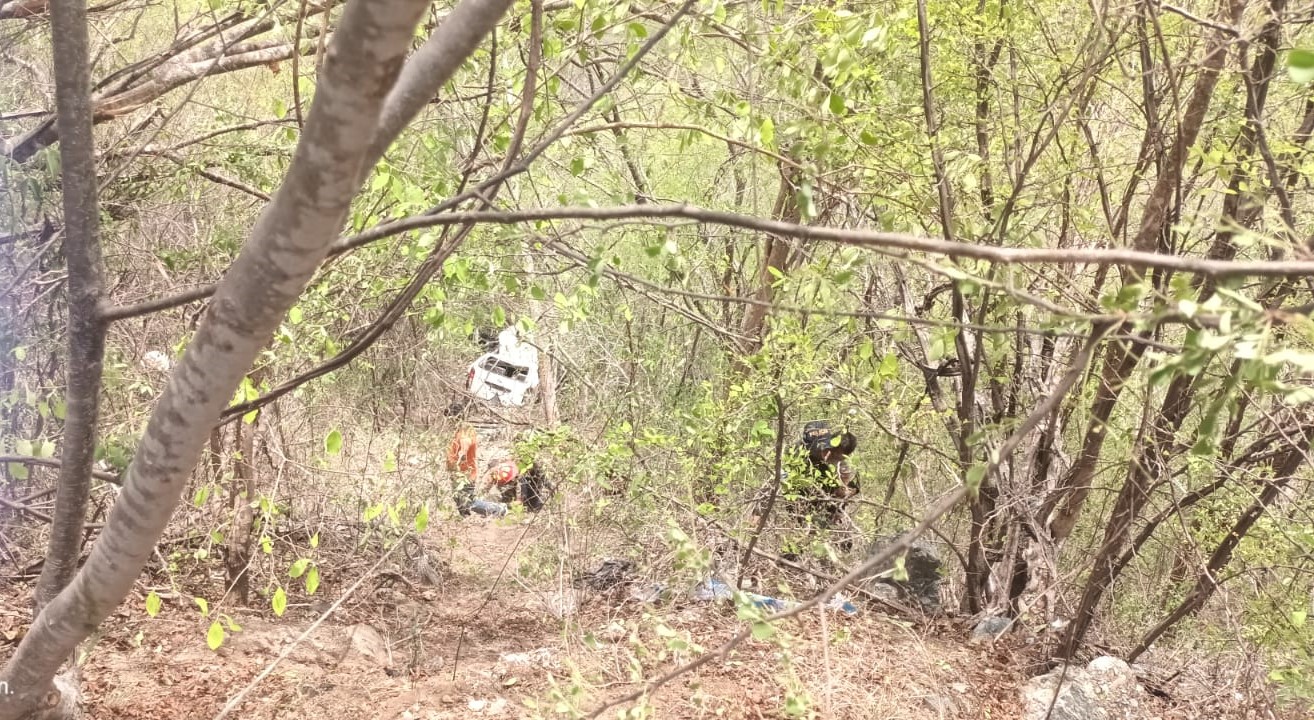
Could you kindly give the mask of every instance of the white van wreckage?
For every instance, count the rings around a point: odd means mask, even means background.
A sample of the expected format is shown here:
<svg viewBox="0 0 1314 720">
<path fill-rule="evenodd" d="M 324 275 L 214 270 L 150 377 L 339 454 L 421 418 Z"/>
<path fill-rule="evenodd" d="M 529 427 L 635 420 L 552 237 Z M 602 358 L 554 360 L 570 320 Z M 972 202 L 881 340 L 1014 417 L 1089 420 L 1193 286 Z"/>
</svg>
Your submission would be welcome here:
<svg viewBox="0 0 1314 720">
<path fill-rule="evenodd" d="M 467 376 L 467 389 L 475 397 L 486 400 L 498 400 L 502 405 L 523 406 L 527 398 L 539 385 L 538 350 L 532 345 L 521 342 L 515 327 L 507 327 L 498 334 L 498 350 L 481 356 L 469 366 Z"/>
</svg>

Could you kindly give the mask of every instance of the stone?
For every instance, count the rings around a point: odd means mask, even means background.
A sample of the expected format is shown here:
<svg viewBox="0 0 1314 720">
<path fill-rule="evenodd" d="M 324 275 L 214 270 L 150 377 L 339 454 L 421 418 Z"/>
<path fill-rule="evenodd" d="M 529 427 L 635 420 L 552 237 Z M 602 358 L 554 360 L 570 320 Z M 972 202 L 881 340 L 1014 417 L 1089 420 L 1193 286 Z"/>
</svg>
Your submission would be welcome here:
<svg viewBox="0 0 1314 720">
<path fill-rule="evenodd" d="M 893 587 L 901 600 L 913 602 L 925 612 L 934 613 L 941 609 L 940 590 L 942 563 L 939 554 L 931 544 L 918 540 L 905 551 L 903 564 L 908 579 L 900 581 L 893 578 L 897 557 L 874 568 L 858 581 L 867 590 L 875 594 L 881 594 L 880 586 Z M 877 538 L 869 547 L 864 557 L 869 557 L 901 539 L 902 534 L 891 537 Z"/>
<path fill-rule="evenodd" d="M 391 656 L 387 642 L 379 631 L 369 625 L 359 624 L 349 627 L 349 652 L 348 657 L 359 657 L 369 664 L 386 669 L 392 666 Z"/>
<path fill-rule="evenodd" d="M 986 616 L 975 625 L 969 639 L 969 644 L 977 644 L 991 641 L 997 639 L 1011 629 L 1013 622 L 1010 618 L 998 616 Z"/>
<path fill-rule="evenodd" d="M 1028 681 L 1021 689 L 1024 710 L 1020 720 L 1143 720 L 1146 716 L 1148 695 L 1138 682 L 1132 669 L 1121 659 L 1103 656 L 1091 661 L 1086 667 L 1070 666 L 1065 670 L 1060 667 Z M 1062 677 L 1062 686 L 1054 697 Z"/>
</svg>

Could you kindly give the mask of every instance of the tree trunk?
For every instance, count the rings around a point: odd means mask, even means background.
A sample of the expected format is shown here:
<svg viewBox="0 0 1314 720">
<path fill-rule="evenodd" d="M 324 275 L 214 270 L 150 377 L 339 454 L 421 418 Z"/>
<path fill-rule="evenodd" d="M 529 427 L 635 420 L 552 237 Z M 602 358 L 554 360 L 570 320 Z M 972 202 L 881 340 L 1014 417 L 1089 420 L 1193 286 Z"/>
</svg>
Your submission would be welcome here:
<svg viewBox="0 0 1314 720">
<path fill-rule="evenodd" d="M 230 487 L 229 501 L 230 509 L 230 526 L 225 549 L 225 563 L 228 592 L 241 607 L 249 603 L 249 567 L 252 557 L 254 516 L 252 502 L 258 487 L 255 461 L 256 441 L 263 412 L 258 409 L 249 424 L 243 420 L 234 424 L 234 445 L 237 452 L 233 465 L 234 475 Z M 259 387 L 267 372 L 267 366 L 261 366 L 250 374 L 250 381 L 254 387 Z"/>
<path fill-rule="evenodd" d="M 1112 346 L 1106 354 L 1100 384 L 1081 451 L 1077 461 L 1045 504 L 1050 533 L 1058 543 L 1070 535 L 1084 506 L 1112 413 L 1122 390 L 1146 349 L 1145 343 L 1135 342 L 1129 347 L 1120 344 Z M 1144 208 L 1140 227 L 1133 243 L 1134 249 L 1147 252 L 1155 251 L 1168 227 L 1173 203 L 1178 191 L 1187 154 L 1200 132 L 1232 40 L 1226 29 L 1216 29 L 1211 36 L 1200 64 L 1201 68 L 1184 112 L 1178 134 Z M 1220 20 L 1228 26 L 1237 25 L 1247 0 L 1226 0 Z M 1127 284 L 1143 280 L 1138 272 L 1126 271 L 1123 279 Z"/>
<path fill-rule="evenodd" d="M 789 273 L 792 256 L 793 243 L 786 237 L 768 235 L 763 239 L 762 260 L 753 297 L 756 303 L 748 305 L 745 314 L 742 334 L 749 339 L 740 349 L 740 358 L 757 352 L 762 346 L 766 331 L 765 327 L 770 305 L 775 297 L 774 285 L 777 281 L 777 274 L 783 275 Z M 780 164 L 781 181 L 772 214 L 773 219 L 797 224 L 802 217 L 795 195 L 799 181 L 797 169 Z"/>
<path fill-rule="evenodd" d="M 101 267 L 95 150 L 94 142 L 85 2 L 56 2 L 51 9 L 52 41 L 56 80 L 57 127 L 66 140 L 60 147 L 64 218 L 63 245 L 67 266 L 68 342 L 66 409 L 56 503 L 49 546 L 36 593 L 34 608 L 37 614 L 73 579 L 81 553 L 86 512 L 92 483 L 106 327 L 99 315 L 104 286 Z"/>
<path fill-rule="evenodd" d="M 195 335 L 153 411 L 137 451 L 125 475 L 124 488 L 86 562 L 68 586 L 46 605 L 0 674 L 0 681 L 11 692 L 0 696 L 0 720 L 50 714 L 38 711 L 70 697 L 54 686 L 54 675 L 73 651 L 127 595 L 168 522 L 215 423 L 250 366 L 317 269 L 342 226 L 365 171 L 366 148 L 358 140 L 375 136 L 386 96 L 394 83 L 426 4 L 423 0 L 349 0 L 326 60 L 314 102 L 285 181 L 259 219 L 247 244 L 222 280 Z M 82 24 L 81 8 L 71 7 L 70 26 Z"/>
</svg>

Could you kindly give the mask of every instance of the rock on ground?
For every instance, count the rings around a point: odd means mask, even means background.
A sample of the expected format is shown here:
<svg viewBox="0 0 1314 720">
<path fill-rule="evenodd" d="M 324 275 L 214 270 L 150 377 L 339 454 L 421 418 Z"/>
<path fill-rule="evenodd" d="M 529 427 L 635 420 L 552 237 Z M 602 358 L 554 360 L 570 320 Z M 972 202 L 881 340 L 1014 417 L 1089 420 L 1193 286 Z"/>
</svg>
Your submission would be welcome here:
<svg viewBox="0 0 1314 720">
<path fill-rule="evenodd" d="M 1093 660 L 1084 668 L 1075 666 L 1061 667 L 1032 679 L 1021 688 L 1024 710 L 1021 720 L 1153 720 L 1148 695 L 1139 684 L 1131 668 L 1119 658 L 1102 656 Z M 1062 686 L 1055 696 L 1061 678 Z"/>
<path fill-rule="evenodd" d="M 924 611 L 930 613 L 937 612 L 941 609 L 940 592 L 942 561 L 934 547 L 924 542 L 913 542 L 906 552 L 903 563 L 908 579 L 900 581 L 893 578 L 894 560 L 877 567 L 861 581 L 864 587 L 874 593 L 881 595 L 888 591 L 882 586 L 895 588 L 901 598 L 913 601 Z M 876 538 L 867 550 L 866 557 L 870 557 L 885 547 L 898 541 L 901 536 Z"/>
</svg>

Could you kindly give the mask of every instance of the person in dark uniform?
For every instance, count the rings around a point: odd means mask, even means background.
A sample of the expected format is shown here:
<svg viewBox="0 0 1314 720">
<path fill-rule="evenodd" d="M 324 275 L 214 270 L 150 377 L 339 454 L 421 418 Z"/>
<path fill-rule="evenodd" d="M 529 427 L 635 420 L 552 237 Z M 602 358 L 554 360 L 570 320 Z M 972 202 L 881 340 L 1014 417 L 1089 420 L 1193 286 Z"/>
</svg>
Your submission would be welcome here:
<svg viewBox="0 0 1314 720">
<path fill-rule="evenodd" d="M 856 449 L 856 437 L 849 431 L 833 431 L 827 421 L 812 421 L 805 425 L 799 453 L 804 456 L 806 470 L 802 490 L 807 522 L 817 527 L 828 529 L 836 526 L 844 510 L 845 500 L 858 494 L 860 487 L 857 475 L 847 459 Z"/>
<path fill-rule="evenodd" d="M 846 430 L 835 431 L 827 420 L 809 422 L 804 426 L 801 442 L 788 450 L 780 481 L 781 485 L 778 495 L 786 500 L 786 512 L 798 519 L 804 527 L 813 530 L 834 530 L 843 524 L 846 501 L 858 494 L 860 487 L 858 477 L 848 460 L 857 447 L 856 435 Z M 802 550 L 798 543 L 790 541 L 782 550 L 782 558 L 797 560 Z M 765 510 L 769 492 L 762 492 L 756 511 L 758 518 Z M 841 550 L 848 551 L 853 541 L 847 538 L 838 543 Z"/>
</svg>

